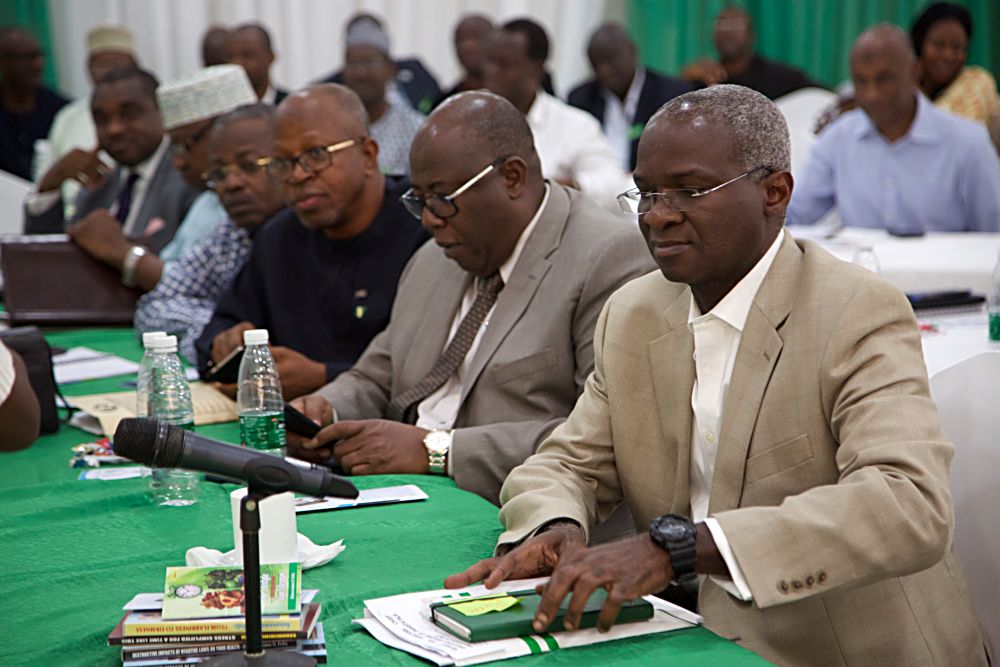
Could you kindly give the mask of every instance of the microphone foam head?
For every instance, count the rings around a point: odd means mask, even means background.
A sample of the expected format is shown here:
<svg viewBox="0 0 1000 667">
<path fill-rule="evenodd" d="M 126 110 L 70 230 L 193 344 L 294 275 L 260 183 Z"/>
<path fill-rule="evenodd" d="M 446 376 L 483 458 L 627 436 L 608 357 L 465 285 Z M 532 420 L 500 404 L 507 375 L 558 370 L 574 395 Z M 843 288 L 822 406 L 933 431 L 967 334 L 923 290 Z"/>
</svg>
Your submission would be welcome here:
<svg viewBox="0 0 1000 667">
<path fill-rule="evenodd" d="M 180 459 L 184 446 L 184 431 L 180 428 L 157 420 L 138 418 L 121 419 L 116 429 L 113 440 L 113 448 L 116 453 L 139 463 L 160 467 L 175 467 Z"/>
</svg>

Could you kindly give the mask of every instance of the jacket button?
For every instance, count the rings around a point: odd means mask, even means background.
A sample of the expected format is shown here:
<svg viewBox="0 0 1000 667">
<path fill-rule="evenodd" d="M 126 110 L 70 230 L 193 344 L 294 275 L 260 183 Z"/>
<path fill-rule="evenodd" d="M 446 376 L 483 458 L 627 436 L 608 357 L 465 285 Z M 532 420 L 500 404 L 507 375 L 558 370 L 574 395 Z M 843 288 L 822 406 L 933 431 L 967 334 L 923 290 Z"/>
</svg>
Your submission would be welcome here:
<svg viewBox="0 0 1000 667">
<path fill-rule="evenodd" d="M 803 588 L 803 584 L 801 581 L 795 580 L 794 580 L 792 584 L 793 589 L 797 591 Z"/>
<path fill-rule="evenodd" d="M 805 583 L 807 587 L 811 587 L 814 585 L 815 581 L 814 576 L 810 575 L 806 578 Z"/>
<path fill-rule="evenodd" d="M 787 582 L 783 580 L 778 584 L 778 588 L 781 593 L 786 594 L 787 594 L 789 590 L 789 586 Z"/>
<path fill-rule="evenodd" d="M 826 582 L 827 578 L 827 574 L 823 571 L 822 571 L 818 573 L 817 578 L 818 583 L 822 584 Z"/>
</svg>

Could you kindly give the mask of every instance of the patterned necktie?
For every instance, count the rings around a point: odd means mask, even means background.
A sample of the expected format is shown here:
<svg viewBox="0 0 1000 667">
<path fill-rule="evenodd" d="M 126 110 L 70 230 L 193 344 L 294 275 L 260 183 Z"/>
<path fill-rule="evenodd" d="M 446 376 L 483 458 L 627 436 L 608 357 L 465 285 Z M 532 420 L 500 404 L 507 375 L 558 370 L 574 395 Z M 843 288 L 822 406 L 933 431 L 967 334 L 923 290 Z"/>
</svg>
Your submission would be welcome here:
<svg viewBox="0 0 1000 667">
<path fill-rule="evenodd" d="M 455 334 L 428 373 L 416 384 L 393 399 L 387 409 L 387 418 L 411 424 L 416 422 L 418 404 L 437 390 L 456 372 L 471 348 L 481 324 L 495 303 L 504 283 L 498 272 L 479 281 L 476 298 L 471 308 L 461 322 Z"/>
<path fill-rule="evenodd" d="M 131 209 L 135 185 L 139 177 L 139 173 L 131 172 L 122 188 L 119 191 L 116 201 L 117 206 L 116 217 L 120 224 L 124 225 L 129 215 Z"/>
</svg>

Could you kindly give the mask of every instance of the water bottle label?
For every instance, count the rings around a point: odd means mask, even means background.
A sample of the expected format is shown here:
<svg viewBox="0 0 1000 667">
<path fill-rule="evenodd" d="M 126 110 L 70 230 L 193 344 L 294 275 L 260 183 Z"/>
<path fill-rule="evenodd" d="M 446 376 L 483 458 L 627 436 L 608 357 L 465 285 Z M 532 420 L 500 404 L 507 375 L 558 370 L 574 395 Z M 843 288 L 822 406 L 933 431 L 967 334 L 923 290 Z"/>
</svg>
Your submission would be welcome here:
<svg viewBox="0 0 1000 667">
<path fill-rule="evenodd" d="M 243 446 L 260 450 L 276 449 L 285 447 L 286 442 L 285 435 L 285 425 L 283 413 L 258 415 L 241 415 L 239 419 L 240 425 L 241 439 Z"/>
<path fill-rule="evenodd" d="M 996 341 L 1000 342 L 1000 312 L 991 312 L 989 315 L 989 341 Z"/>
</svg>

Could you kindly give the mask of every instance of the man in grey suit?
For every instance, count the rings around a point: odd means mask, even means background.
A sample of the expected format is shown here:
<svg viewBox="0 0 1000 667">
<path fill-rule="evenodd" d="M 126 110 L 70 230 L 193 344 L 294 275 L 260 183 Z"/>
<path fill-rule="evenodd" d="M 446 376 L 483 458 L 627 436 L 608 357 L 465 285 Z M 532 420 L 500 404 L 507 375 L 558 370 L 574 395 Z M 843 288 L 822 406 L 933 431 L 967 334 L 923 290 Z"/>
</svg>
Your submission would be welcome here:
<svg viewBox="0 0 1000 667">
<path fill-rule="evenodd" d="M 621 284 L 654 268 L 637 229 L 577 192 L 544 179 L 530 129 L 521 113 L 503 98 L 487 92 L 468 92 L 450 98 L 431 115 L 414 139 L 410 154 L 413 187 L 401 200 L 435 238 L 418 251 L 402 276 L 388 329 L 374 339 L 355 366 L 315 393 L 292 404 L 324 427 L 312 440 L 289 436 L 290 451 L 298 457 L 337 462 L 349 474 L 415 473 L 448 474 L 461 486 L 497 503 L 501 483 L 569 413 L 593 368 L 593 336 L 596 319 L 607 297 Z M 331 424 L 333 408 L 341 421 Z"/>
<path fill-rule="evenodd" d="M 107 216 L 117 220 L 126 236 L 139 239 L 144 245 L 157 252 L 170 241 L 197 193 L 171 165 L 155 95 L 157 81 L 150 73 L 134 68 L 126 68 L 113 71 L 99 81 L 94 90 L 91 104 L 99 145 L 91 150 L 76 149 L 66 154 L 40 178 L 38 192 L 30 194 L 26 202 L 25 233 L 63 233 L 69 223 L 76 223 L 94 216 Z M 77 199 L 74 217 L 68 221 L 64 219 L 60 190 L 62 183 L 72 178 L 84 186 Z M 119 165 L 113 169 L 104 162 L 99 154 L 103 150 Z"/>
</svg>

